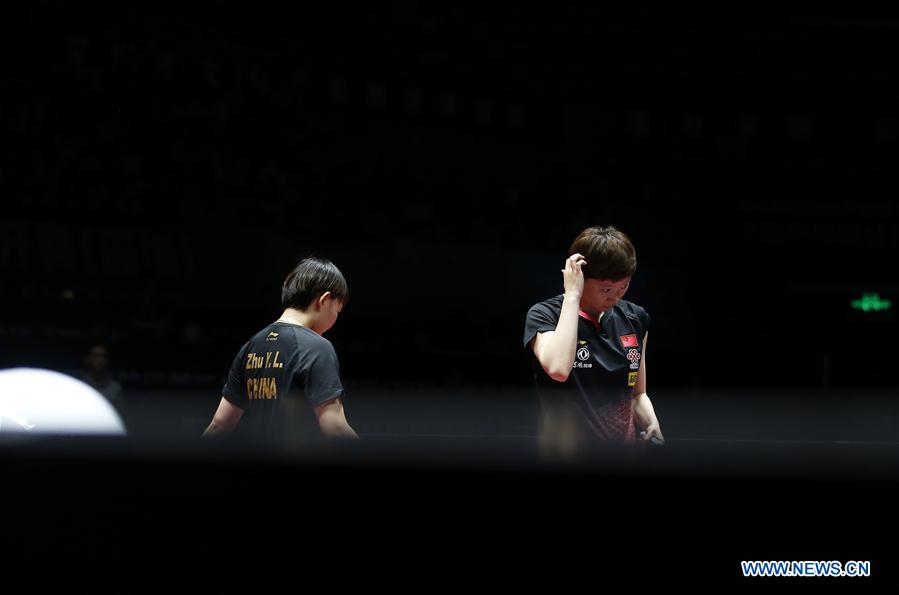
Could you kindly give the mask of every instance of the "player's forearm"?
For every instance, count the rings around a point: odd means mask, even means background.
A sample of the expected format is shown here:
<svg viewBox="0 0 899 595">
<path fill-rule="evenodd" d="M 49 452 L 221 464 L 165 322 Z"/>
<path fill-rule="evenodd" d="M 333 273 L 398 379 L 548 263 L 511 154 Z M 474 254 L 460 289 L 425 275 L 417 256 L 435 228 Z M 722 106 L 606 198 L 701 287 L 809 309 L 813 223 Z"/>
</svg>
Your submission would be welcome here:
<svg viewBox="0 0 899 595">
<path fill-rule="evenodd" d="M 358 439 L 358 436 L 351 426 L 346 422 L 341 423 L 325 423 L 320 426 L 323 435 L 330 438 L 354 439 Z"/>
<path fill-rule="evenodd" d="M 224 434 L 230 432 L 232 428 L 226 427 L 220 424 L 215 421 L 212 421 L 203 433 L 202 436 L 205 437 L 211 437 Z"/>
<path fill-rule="evenodd" d="M 645 392 L 635 397 L 634 410 L 634 414 L 637 425 L 641 428 L 646 428 L 652 426 L 658 426 L 659 424 L 650 399 Z"/>
<path fill-rule="evenodd" d="M 235 429 L 244 411 L 230 402 L 223 396 L 210 424 L 204 432 L 202 436 L 213 436 L 227 433 Z"/>
<path fill-rule="evenodd" d="M 576 350 L 579 302 L 579 296 L 565 294 L 558 323 L 552 337 L 544 347 L 540 357 L 541 364 L 547 372 L 553 379 L 561 381 L 567 380 L 573 366 Z"/>
<path fill-rule="evenodd" d="M 347 424 L 341 431 L 337 437 L 341 438 L 348 439 L 358 440 L 358 434 L 354 431 L 352 427 Z"/>
</svg>

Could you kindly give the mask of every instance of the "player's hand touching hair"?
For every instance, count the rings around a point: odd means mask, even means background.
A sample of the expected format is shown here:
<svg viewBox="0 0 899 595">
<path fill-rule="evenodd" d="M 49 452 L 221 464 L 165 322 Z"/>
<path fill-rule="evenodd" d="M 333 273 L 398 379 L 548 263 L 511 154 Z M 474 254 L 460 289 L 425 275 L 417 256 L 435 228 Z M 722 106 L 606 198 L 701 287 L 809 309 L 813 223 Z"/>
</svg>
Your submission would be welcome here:
<svg viewBox="0 0 899 595">
<path fill-rule="evenodd" d="M 582 268 L 586 263 L 585 257 L 577 253 L 570 256 L 565 262 L 565 268 L 562 270 L 565 295 L 579 299 L 583 295 L 584 283 L 584 277 Z"/>
</svg>

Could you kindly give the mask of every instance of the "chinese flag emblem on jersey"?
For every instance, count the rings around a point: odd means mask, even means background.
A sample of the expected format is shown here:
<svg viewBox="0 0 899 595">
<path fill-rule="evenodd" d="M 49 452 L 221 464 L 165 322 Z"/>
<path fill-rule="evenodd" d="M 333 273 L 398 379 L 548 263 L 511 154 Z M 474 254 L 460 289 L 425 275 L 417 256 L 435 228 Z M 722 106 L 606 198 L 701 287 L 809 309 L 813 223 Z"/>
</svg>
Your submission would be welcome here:
<svg viewBox="0 0 899 595">
<path fill-rule="evenodd" d="M 629 334 L 631 335 L 620 336 L 621 343 L 624 348 L 634 348 L 638 347 L 638 342 L 636 334 Z"/>
</svg>

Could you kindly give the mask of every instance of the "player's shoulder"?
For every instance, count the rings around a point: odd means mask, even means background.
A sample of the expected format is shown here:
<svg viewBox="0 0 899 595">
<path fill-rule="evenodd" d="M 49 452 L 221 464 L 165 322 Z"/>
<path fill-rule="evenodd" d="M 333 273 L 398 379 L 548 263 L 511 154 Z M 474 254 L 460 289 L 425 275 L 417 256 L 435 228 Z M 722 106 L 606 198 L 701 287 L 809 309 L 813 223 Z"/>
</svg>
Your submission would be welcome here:
<svg viewBox="0 0 899 595">
<path fill-rule="evenodd" d="M 291 325 L 291 331 L 297 351 L 306 354 L 311 357 L 336 357 L 336 351 L 331 341 L 308 328 L 303 326 Z"/>
<path fill-rule="evenodd" d="M 548 312 L 559 313 L 561 310 L 564 298 L 565 295 L 561 294 L 532 305 L 529 310 L 529 314 L 533 312 Z"/>
<path fill-rule="evenodd" d="M 621 299 L 617 305 L 621 310 L 624 313 L 629 316 L 639 316 L 645 314 L 646 310 L 641 306 L 627 300 Z"/>
<path fill-rule="evenodd" d="M 621 299 L 615 307 L 626 317 L 638 322 L 645 327 L 648 326 L 650 316 L 646 309 L 641 306 L 629 301 Z"/>
<path fill-rule="evenodd" d="M 336 356 L 336 351 L 330 341 L 307 327 L 295 324 L 273 323 L 259 330 L 245 345 L 241 353 L 249 351 L 280 351 L 283 357 L 289 357 L 293 354 L 305 354 L 305 357 L 326 356 Z"/>
</svg>

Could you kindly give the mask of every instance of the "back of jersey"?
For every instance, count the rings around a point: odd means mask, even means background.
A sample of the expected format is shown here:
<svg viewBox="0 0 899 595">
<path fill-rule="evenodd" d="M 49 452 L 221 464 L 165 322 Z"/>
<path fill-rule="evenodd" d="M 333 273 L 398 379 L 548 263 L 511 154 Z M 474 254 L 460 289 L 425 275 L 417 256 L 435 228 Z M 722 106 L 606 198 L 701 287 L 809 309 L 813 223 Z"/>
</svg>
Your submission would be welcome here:
<svg viewBox="0 0 899 595">
<path fill-rule="evenodd" d="M 339 376 L 339 363 L 331 343 L 306 327 L 279 321 L 264 328 L 250 339 L 238 353 L 232 365 L 228 381 L 223 389 L 223 397 L 244 411 L 237 434 L 264 447 L 281 447 L 291 450 L 321 438 L 314 412 L 316 407 L 342 395 L 343 391 Z"/>
</svg>

